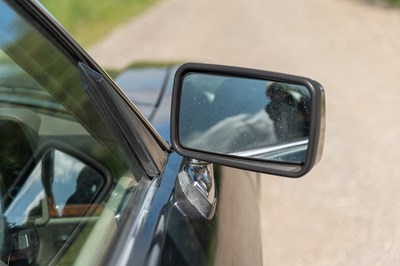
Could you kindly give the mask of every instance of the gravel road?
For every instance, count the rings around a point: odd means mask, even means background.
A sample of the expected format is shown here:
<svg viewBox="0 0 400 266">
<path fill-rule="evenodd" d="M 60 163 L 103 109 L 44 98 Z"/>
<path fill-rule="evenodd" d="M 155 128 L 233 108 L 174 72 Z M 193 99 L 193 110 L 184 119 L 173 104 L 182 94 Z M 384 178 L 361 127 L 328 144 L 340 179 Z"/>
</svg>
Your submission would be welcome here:
<svg viewBox="0 0 400 266">
<path fill-rule="evenodd" d="M 326 89 L 327 101 L 327 127 L 324 157 L 308 176 L 295 180 L 269 176 L 261 176 L 260 202 L 264 265 L 400 265 L 400 130 L 400 11 L 367 4 L 368 1 L 333 0 L 193 0 L 163 0 L 160 4 L 148 12 L 117 29 L 102 42 L 90 49 L 91 54 L 105 67 L 121 67 L 138 60 L 198 61 L 251 67 L 308 76 L 321 82 Z"/>
</svg>

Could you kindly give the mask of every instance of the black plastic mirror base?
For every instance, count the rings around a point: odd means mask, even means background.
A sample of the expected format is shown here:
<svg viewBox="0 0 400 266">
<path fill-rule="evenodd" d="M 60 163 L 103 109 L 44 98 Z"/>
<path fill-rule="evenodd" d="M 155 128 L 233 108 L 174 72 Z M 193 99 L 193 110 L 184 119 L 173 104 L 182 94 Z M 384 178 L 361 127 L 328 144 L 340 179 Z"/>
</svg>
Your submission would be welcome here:
<svg viewBox="0 0 400 266">
<path fill-rule="evenodd" d="M 171 138 L 173 149 L 182 156 L 188 157 L 228 166 L 264 173 L 289 177 L 298 177 L 302 176 L 311 170 L 321 155 L 323 146 L 325 106 L 324 92 L 322 87 L 319 83 L 308 78 L 290 75 L 259 70 L 217 65 L 193 63 L 188 63 L 181 66 L 177 71 L 175 76 L 171 112 Z M 202 140 L 201 144 L 192 145 L 186 139 L 182 132 L 182 128 L 186 129 L 196 125 L 196 119 L 188 115 L 188 109 L 190 114 L 197 110 L 200 112 L 204 110 L 198 108 L 207 108 L 199 105 L 194 108 L 189 95 L 185 91 L 185 97 L 183 97 L 184 83 L 188 76 L 211 77 L 224 77 L 231 80 L 257 80 L 267 82 L 266 84 L 279 83 L 304 87 L 308 92 L 308 111 L 309 119 L 307 120 L 308 142 L 302 147 L 305 155 L 301 162 L 287 159 L 263 159 L 247 155 L 248 153 L 238 152 L 240 153 L 225 152 L 223 149 L 215 151 L 215 147 L 211 147 L 207 141 L 216 141 L 212 139 Z M 274 153 L 279 152 L 280 145 L 276 145 L 275 149 L 272 149 Z M 201 139 L 205 134 L 199 133 L 197 138 Z M 200 83 L 205 80 L 200 78 L 194 81 Z M 229 128 L 222 128 L 220 134 L 224 134 L 223 130 L 229 130 Z M 278 101 L 284 101 L 288 98 L 279 98 Z M 207 83 L 199 84 L 199 86 L 207 86 Z M 224 100 L 220 105 L 224 108 Z M 288 145 L 281 145 L 287 149 Z M 186 119 L 180 119 L 183 115 Z M 290 155 L 284 158 L 290 158 Z M 194 87 L 198 85 L 190 85 Z"/>
</svg>

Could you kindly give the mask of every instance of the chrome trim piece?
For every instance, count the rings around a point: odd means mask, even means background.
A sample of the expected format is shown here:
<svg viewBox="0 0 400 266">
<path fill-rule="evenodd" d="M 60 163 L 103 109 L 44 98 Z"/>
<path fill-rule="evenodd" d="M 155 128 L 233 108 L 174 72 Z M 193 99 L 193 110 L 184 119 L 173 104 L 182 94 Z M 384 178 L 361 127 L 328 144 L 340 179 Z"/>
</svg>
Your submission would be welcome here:
<svg viewBox="0 0 400 266">
<path fill-rule="evenodd" d="M 213 164 L 195 159 L 189 158 L 184 168 L 184 170 L 192 181 L 194 186 L 205 196 L 210 204 L 212 204 L 215 197 L 216 196 L 215 191 L 214 173 L 213 168 Z"/>
<path fill-rule="evenodd" d="M 215 213 L 217 202 L 217 195 L 213 173 L 213 164 L 195 159 L 188 159 L 182 171 L 178 175 L 176 193 L 177 201 L 175 205 L 183 214 L 191 217 L 195 217 L 199 216 L 209 220 L 211 220 Z"/>
</svg>

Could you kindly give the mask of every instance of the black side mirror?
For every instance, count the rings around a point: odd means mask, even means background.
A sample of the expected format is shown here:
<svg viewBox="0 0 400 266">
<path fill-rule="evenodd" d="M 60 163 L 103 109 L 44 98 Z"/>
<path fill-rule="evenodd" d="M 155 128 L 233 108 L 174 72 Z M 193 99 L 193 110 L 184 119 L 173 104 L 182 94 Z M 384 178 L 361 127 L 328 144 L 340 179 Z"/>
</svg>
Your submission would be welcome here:
<svg viewBox="0 0 400 266">
<path fill-rule="evenodd" d="M 322 153 L 324 130 L 325 101 L 323 88 L 319 83 L 310 79 L 301 77 L 257 70 L 223 66 L 190 63 L 182 66 L 177 70 L 174 83 L 171 119 L 171 134 L 172 146 L 179 154 L 188 157 L 229 166 L 271 174 L 293 177 L 300 177 L 309 171 L 319 159 Z"/>
</svg>

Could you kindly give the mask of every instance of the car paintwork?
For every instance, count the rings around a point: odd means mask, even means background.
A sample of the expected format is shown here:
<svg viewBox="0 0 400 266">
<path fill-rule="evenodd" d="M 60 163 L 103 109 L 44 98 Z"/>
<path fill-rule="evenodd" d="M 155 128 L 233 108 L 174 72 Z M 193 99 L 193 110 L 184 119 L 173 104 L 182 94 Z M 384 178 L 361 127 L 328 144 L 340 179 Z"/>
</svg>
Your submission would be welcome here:
<svg viewBox="0 0 400 266">
<path fill-rule="evenodd" d="M 153 68 L 148 66 L 144 68 L 140 67 L 139 68 L 133 67 L 124 70 L 114 78 L 116 83 L 130 100 L 134 103 L 147 119 L 148 119 L 155 129 L 166 141 L 170 143 L 170 114 L 173 84 L 173 79 L 177 66 L 165 64 L 164 66 L 155 65 Z M 146 76 L 140 78 L 139 82 L 136 81 L 141 73 Z"/>
<path fill-rule="evenodd" d="M 123 91 L 129 99 L 135 104 L 146 117 L 150 121 L 153 114 L 162 98 L 162 93 L 165 87 L 165 83 L 167 82 L 170 70 L 168 66 L 163 67 L 137 67 L 129 68 L 124 71 L 115 78 L 116 83 L 122 88 L 127 88 Z"/>
<path fill-rule="evenodd" d="M 197 265 L 214 264 L 224 264 L 228 261 L 235 261 L 243 264 L 262 265 L 260 229 L 257 190 L 258 174 L 216 165 L 214 165 L 217 182 L 217 191 L 219 192 L 216 216 L 210 221 L 203 219 L 192 220 L 188 217 L 184 217 L 174 205 L 173 191 L 176 177 L 180 170 L 185 158 L 173 152 L 169 158 L 159 189 L 155 196 L 152 210 L 149 214 L 149 224 L 146 224 L 142 237 L 148 240 L 149 235 L 154 235 L 146 256 L 142 248 L 134 251 L 133 257 L 140 262 L 156 261 L 153 250 L 158 246 L 162 247 L 163 255 L 161 256 L 162 264 L 170 265 L 185 264 Z M 174 75 L 178 66 L 167 66 L 163 69 L 169 69 L 166 73 L 167 77 L 165 86 L 157 91 L 163 95 L 161 100 L 149 120 L 155 128 L 166 140 L 170 142 L 170 113 Z M 134 67 L 126 70 L 115 78 L 116 82 L 126 94 L 131 96 L 134 103 L 135 90 L 141 95 L 146 92 L 146 88 L 128 85 L 135 84 L 136 72 L 144 72 L 141 68 L 135 69 Z M 161 71 L 152 71 L 150 67 L 146 68 L 147 73 L 155 73 L 155 79 L 159 78 L 156 73 Z M 239 233 L 240 240 L 234 235 L 233 230 Z M 124 82 L 120 82 L 120 76 L 124 77 Z M 144 106 L 138 104 L 139 111 Z M 138 241 L 144 244 L 146 240 Z M 197 260 L 192 260 L 193 255 Z M 151 94 L 154 90 L 146 93 Z M 154 95 L 155 99 L 159 95 Z M 158 221 L 155 225 L 154 220 Z M 153 68 L 161 68 L 157 66 Z"/>
</svg>

